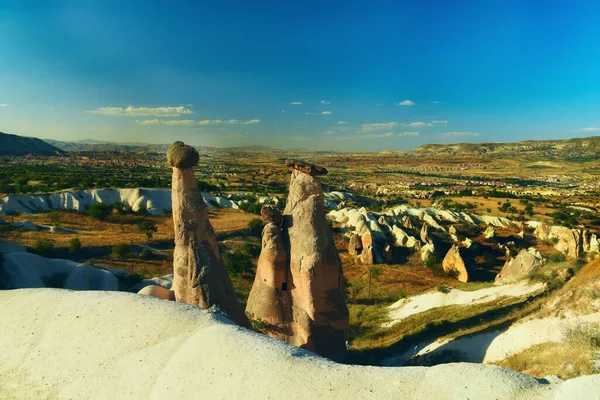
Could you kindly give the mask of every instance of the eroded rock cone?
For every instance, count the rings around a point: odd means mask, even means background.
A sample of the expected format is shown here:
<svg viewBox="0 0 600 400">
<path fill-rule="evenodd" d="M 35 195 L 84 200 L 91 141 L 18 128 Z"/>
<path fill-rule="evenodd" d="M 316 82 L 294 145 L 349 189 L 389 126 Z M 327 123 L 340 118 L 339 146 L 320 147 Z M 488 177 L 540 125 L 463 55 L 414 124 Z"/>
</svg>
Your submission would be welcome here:
<svg viewBox="0 0 600 400">
<path fill-rule="evenodd" d="M 184 302 L 206 308 L 217 307 L 239 325 L 249 326 L 249 322 L 242 308 L 236 299 L 231 282 L 220 255 L 215 234 L 208 217 L 207 208 L 197 184 L 192 167 L 198 164 L 199 157 L 198 152 L 192 147 L 176 141 L 169 149 L 167 155 L 169 164 L 173 167 L 172 184 L 172 211 L 174 224 L 175 246 L 173 257 L 174 275 L 172 289 L 178 302 Z"/>
<path fill-rule="evenodd" d="M 458 280 L 462 282 L 466 282 L 469 281 L 470 276 L 473 272 L 474 268 L 470 263 L 466 262 L 462 256 L 459 248 L 457 245 L 453 245 L 444 258 L 442 264 L 443 270 L 450 273 L 455 273 Z"/>
<path fill-rule="evenodd" d="M 316 353 L 334 360 L 342 360 L 346 356 L 345 333 L 348 326 L 348 311 L 344 297 L 344 281 L 341 263 L 326 217 L 323 193 L 320 180 L 317 176 L 327 172 L 324 168 L 297 160 L 291 160 L 286 165 L 293 167 L 283 225 L 289 261 L 291 295 L 293 303 L 293 319 L 291 343 L 310 350 Z"/>
<path fill-rule="evenodd" d="M 255 279 L 247 303 L 246 311 L 250 316 L 267 324 L 266 334 L 285 340 L 289 335 L 289 326 L 292 320 L 291 303 L 288 287 L 287 254 L 284 247 L 282 233 L 280 228 L 282 217 L 278 209 L 272 206 L 264 206 L 261 212 L 261 216 L 265 224 L 262 234 L 262 247 L 258 261 Z"/>
</svg>

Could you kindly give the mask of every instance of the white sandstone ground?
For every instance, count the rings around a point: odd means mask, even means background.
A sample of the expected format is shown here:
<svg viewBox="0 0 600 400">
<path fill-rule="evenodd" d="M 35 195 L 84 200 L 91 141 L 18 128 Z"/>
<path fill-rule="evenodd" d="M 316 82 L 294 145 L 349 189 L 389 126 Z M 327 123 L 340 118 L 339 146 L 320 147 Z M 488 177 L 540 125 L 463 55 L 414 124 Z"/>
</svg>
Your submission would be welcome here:
<svg viewBox="0 0 600 400">
<path fill-rule="evenodd" d="M 63 259 L 50 259 L 26 252 L 25 247 L 15 243 L 0 240 L 0 249 L 4 254 L 4 262 L 0 272 L 0 287 L 9 288 L 43 288 L 47 286 L 44 281 L 49 279 L 62 281 L 65 288 L 75 290 L 120 290 L 119 279 L 129 275 L 126 271 L 85 264 Z"/>
<path fill-rule="evenodd" d="M 225 318 L 193 306 L 133 294 L 114 292 L 80 292 L 52 289 L 31 289 L 27 290 L 0 291 L 0 309 L 4 311 L 0 334 L 3 349 L 0 353 L 0 398 L 117 399 L 174 399 L 209 398 L 370 399 L 376 398 L 395 399 L 586 399 L 599 398 L 600 374 L 564 381 L 554 380 L 550 383 L 500 367 L 478 364 L 458 363 L 429 367 L 409 367 L 391 368 L 354 366 L 337 364 L 300 349 L 234 325 Z"/>
<path fill-rule="evenodd" d="M 136 211 L 144 207 L 153 215 L 159 215 L 172 212 L 171 199 L 171 189 L 141 188 L 120 188 L 118 189 L 100 189 L 70 190 L 47 194 L 13 194 L 0 198 L 0 214 L 45 212 L 55 210 L 75 210 L 81 212 L 85 211 L 90 205 L 98 203 L 107 204 L 113 204 L 120 201 L 129 209 Z M 342 201 L 360 199 L 365 202 L 372 200 L 345 192 L 331 192 L 325 194 L 327 207 L 334 208 Z M 239 203 L 224 197 L 203 193 L 204 200 L 209 207 L 233 208 L 238 209 Z M 257 199 L 260 204 L 277 204 L 278 198 L 270 198 L 262 196 Z M 31 224 L 22 229 L 38 230 L 36 226 Z"/>
<path fill-rule="evenodd" d="M 389 321 L 382 326 L 389 327 L 412 315 L 436 308 L 453 305 L 471 305 L 485 303 L 494 301 L 502 297 L 518 297 L 535 293 L 544 289 L 544 283 L 530 284 L 526 282 L 520 282 L 518 283 L 486 288 L 474 291 L 462 291 L 457 289 L 449 288 L 449 293 L 443 293 L 439 291 L 434 291 L 419 295 L 403 299 L 389 306 Z"/>
<path fill-rule="evenodd" d="M 75 210 L 81 212 L 85 211 L 90 205 L 98 203 L 107 204 L 113 204 L 120 201 L 127 207 L 136 212 L 144 206 L 150 214 L 157 215 L 171 212 L 171 189 L 156 189 L 134 188 L 132 189 L 101 189 L 71 190 L 49 194 L 9 195 L 0 199 L 0 214 L 8 214 L 17 212 L 24 213 L 31 213 L 43 211 L 62 210 Z M 236 202 L 225 198 L 204 193 L 203 197 L 207 205 L 228 208 L 239 208 Z"/>
</svg>

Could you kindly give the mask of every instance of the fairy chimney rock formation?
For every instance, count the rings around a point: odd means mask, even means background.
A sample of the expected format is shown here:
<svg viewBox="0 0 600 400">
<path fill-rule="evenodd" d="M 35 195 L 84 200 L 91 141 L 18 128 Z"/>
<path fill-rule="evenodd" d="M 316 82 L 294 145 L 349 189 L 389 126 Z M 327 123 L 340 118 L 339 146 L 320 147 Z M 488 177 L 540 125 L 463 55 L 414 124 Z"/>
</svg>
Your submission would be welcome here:
<svg viewBox="0 0 600 400">
<path fill-rule="evenodd" d="M 196 149 L 181 142 L 176 142 L 168 148 L 167 157 L 168 163 L 173 167 L 172 182 L 172 211 L 174 224 L 175 246 L 173 257 L 174 276 L 172 288 L 177 301 L 191 304 L 206 308 L 217 307 L 232 320 L 241 326 L 250 326 L 243 309 L 236 299 L 231 282 L 219 253 L 216 237 L 208 216 L 207 208 L 197 184 L 192 168 L 198 164 L 199 155 Z"/>
<path fill-rule="evenodd" d="M 341 263 L 326 217 L 323 192 L 319 176 L 328 173 L 325 168 L 299 160 L 287 160 L 286 165 L 292 167 L 289 194 L 283 218 L 284 241 L 288 255 L 291 294 L 293 305 L 293 314 L 292 335 L 289 342 L 334 360 L 343 360 L 346 355 L 345 332 L 348 326 L 348 311 L 344 297 L 344 280 Z"/>
<path fill-rule="evenodd" d="M 264 206 L 261 211 L 261 216 L 265 224 L 262 234 L 262 247 L 258 261 L 255 279 L 247 303 L 246 311 L 251 317 L 264 322 L 268 325 L 266 332 L 271 336 L 285 340 L 289 334 L 288 329 L 291 319 L 291 309 L 288 286 L 287 257 L 284 246 L 281 228 L 280 228 L 282 217 L 278 209 L 272 206 Z"/>
<path fill-rule="evenodd" d="M 465 282 L 469 281 L 469 276 L 473 271 L 473 267 L 465 261 L 461 255 L 460 249 L 457 245 L 453 245 L 444 258 L 442 264 L 443 270 L 450 273 L 456 273 L 458 281 Z"/>
</svg>

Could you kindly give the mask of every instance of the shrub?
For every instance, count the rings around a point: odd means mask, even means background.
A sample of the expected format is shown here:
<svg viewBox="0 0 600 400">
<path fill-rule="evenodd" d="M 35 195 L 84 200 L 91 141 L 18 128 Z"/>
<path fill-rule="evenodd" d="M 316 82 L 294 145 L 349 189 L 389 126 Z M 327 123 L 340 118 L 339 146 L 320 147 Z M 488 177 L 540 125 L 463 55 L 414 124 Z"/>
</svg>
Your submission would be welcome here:
<svg viewBox="0 0 600 400">
<path fill-rule="evenodd" d="M 252 272 L 254 268 L 250 257 L 246 255 L 239 251 L 228 251 L 223 254 L 223 261 L 229 273 L 233 275 L 239 275 L 246 272 Z"/>
<path fill-rule="evenodd" d="M 80 241 L 79 238 L 75 237 L 76 238 L 72 238 L 69 242 L 69 246 L 68 248 L 70 253 L 74 253 L 81 249 L 82 246 Z"/>
<path fill-rule="evenodd" d="M 424 266 L 430 269 L 435 269 L 436 267 L 437 261 L 435 256 L 430 256 L 426 258 L 423 263 Z"/>
<path fill-rule="evenodd" d="M 254 257 L 258 256 L 260 253 L 260 247 L 254 244 L 249 242 L 245 242 L 242 246 L 242 252 L 251 256 Z"/>
<path fill-rule="evenodd" d="M 153 258 L 154 255 L 152 251 L 147 249 L 143 249 L 139 254 L 139 257 L 142 259 L 147 260 Z"/>
<path fill-rule="evenodd" d="M 248 227 L 253 234 L 258 234 L 259 236 L 261 232 L 263 227 L 263 223 L 261 219 L 259 218 L 254 218 L 248 222 Z"/>
<path fill-rule="evenodd" d="M 33 247 L 32 248 L 33 253 L 40 255 L 46 255 L 51 252 L 54 248 L 54 244 L 51 240 L 45 239 L 40 239 L 42 238 L 38 239 L 37 239 Z"/>
<path fill-rule="evenodd" d="M 528 274 L 528 278 L 532 280 L 540 282 L 545 283 L 550 290 L 556 289 L 562 286 L 564 282 L 560 279 L 556 270 L 554 270 L 548 275 L 538 271 L 533 271 Z"/>
<path fill-rule="evenodd" d="M 566 261 L 566 256 L 564 253 L 560 252 L 556 251 L 558 252 L 553 252 L 553 253 L 549 255 L 549 261 L 553 263 L 560 263 Z"/>
<path fill-rule="evenodd" d="M 113 207 L 116 212 L 121 215 L 126 213 L 125 203 L 124 203 L 120 201 L 118 202 L 113 203 Z"/>
<path fill-rule="evenodd" d="M 147 214 L 148 212 L 146 205 L 142 204 L 140 204 L 137 211 L 136 212 L 140 214 Z"/>
<path fill-rule="evenodd" d="M 106 220 L 106 219 L 111 212 L 112 210 L 112 206 L 104 204 L 98 203 L 92 205 L 88 208 L 87 213 L 92 219 L 99 220 Z"/>
<path fill-rule="evenodd" d="M 121 259 L 125 259 L 129 255 L 130 249 L 130 248 L 127 244 L 123 243 L 119 243 L 112 247 L 112 255 L 117 258 Z"/>
<path fill-rule="evenodd" d="M 138 231 L 143 234 L 146 235 L 148 241 L 152 240 L 153 234 L 153 233 L 157 232 L 158 228 L 156 224 L 152 221 L 144 221 L 138 224 Z"/>
</svg>

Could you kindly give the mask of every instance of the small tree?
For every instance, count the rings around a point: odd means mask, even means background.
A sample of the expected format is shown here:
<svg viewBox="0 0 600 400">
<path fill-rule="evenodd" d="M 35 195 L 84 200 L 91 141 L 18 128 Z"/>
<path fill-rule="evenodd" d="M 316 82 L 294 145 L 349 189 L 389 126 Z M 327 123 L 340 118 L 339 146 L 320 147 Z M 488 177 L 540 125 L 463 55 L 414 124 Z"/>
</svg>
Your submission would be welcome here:
<svg viewBox="0 0 600 400">
<path fill-rule="evenodd" d="M 144 221 L 138 224 L 138 231 L 141 233 L 146 235 L 148 241 L 152 240 L 153 234 L 153 233 L 157 232 L 158 228 L 156 224 L 152 221 Z"/>
<path fill-rule="evenodd" d="M 261 219 L 259 218 L 254 218 L 248 222 L 248 227 L 253 234 L 258 234 L 258 236 L 261 232 L 263 227 L 263 223 Z"/>
<path fill-rule="evenodd" d="M 37 239 L 33 247 L 32 248 L 32 252 L 39 255 L 45 255 L 51 252 L 54 248 L 54 244 L 51 240 L 45 239 Z"/>
<path fill-rule="evenodd" d="M 112 255 L 117 258 L 122 259 L 126 259 L 130 251 L 130 249 L 128 245 L 124 243 L 119 243 L 112 247 Z"/>
<path fill-rule="evenodd" d="M 69 242 L 69 252 L 71 253 L 75 253 L 80 250 L 82 246 L 80 241 L 79 238 L 75 237 L 76 238 L 72 238 Z"/>
<path fill-rule="evenodd" d="M 87 211 L 88 215 L 93 219 L 100 220 L 105 220 L 111 212 L 112 208 L 112 207 L 104 204 L 98 203 L 97 203 L 90 206 Z"/>
</svg>

